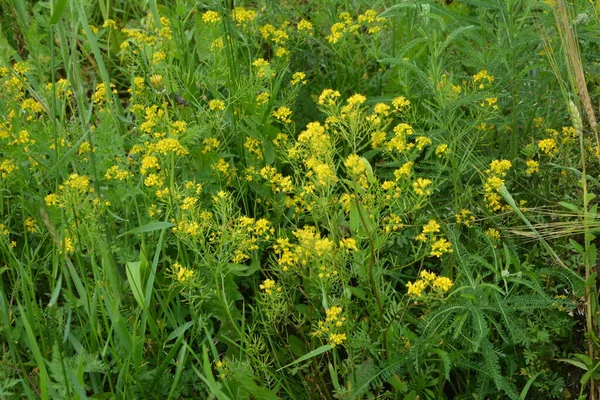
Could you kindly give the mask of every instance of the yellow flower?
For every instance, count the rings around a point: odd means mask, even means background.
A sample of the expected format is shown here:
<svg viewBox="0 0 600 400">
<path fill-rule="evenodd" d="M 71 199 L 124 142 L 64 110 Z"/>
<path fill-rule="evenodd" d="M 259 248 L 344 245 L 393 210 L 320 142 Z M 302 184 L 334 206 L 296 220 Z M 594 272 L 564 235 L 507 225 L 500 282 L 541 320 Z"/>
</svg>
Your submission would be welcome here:
<svg viewBox="0 0 600 400">
<path fill-rule="evenodd" d="M 507 171 L 512 167 L 512 163 L 508 160 L 494 160 L 490 163 L 490 167 L 488 171 L 485 172 L 490 173 L 491 173 L 501 177 L 505 176 Z"/>
<path fill-rule="evenodd" d="M 221 21 L 221 17 L 220 16 L 217 12 L 210 10 L 202 14 L 202 21 L 205 23 L 217 23 Z"/>
<path fill-rule="evenodd" d="M 64 238 L 61 244 L 61 253 L 64 254 L 72 254 L 75 250 L 72 239 L 69 237 L 65 237 L 67 238 Z"/>
<path fill-rule="evenodd" d="M 463 223 L 465 226 L 470 227 L 471 223 L 475 221 L 475 217 L 470 211 L 466 209 L 462 209 L 459 213 L 455 215 L 456 219 L 456 223 Z"/>
<path fill-rule="evenodd" d="M 244 8 L 240 7 L 236 7 L 233 11 L 232 16 L 233 14 L 233 19 L 235 20 L 238 25 L 244 25 L 250 22 L 254 21 L 257 15 L 257 12 L 253 10 L 248 10 Z"/>
<path fill-rule="evenodd" d="M 262 92 L 256 96 L 256 101 L 257 105 L 261 105 L 266 103 L 268 102 L 270 98 L 270 94 L 267 92 Z"/>
<path fill-rule="evenodd" d="M 446 144 L 440 144 L 435 150 L 435 154 L 439 157 L 440 157 L 448 153 L 448 145 Z"/>
<path fill-rule="evenodd" d="M 481 70 L 481 71 L 474 75 L 473 78 L 473 82 L 475 83 L 479 83 L 478 88 L 482 90 L 485 86 L 485 84 L 489 84 L 493 82 L 494 80 L 494 76 L 489 75 L 487 70 Z"/>
<path fill-rule="evenodd" d="M 497 229 L 493 228 L 490 228 L 485 231 L 485 235 L 489 238 L 494 241 L 500 241 L 501 237 L 501 235 L 499 231 Z"/>
<path fill-rule="evenodd" d="M 352 251 L 358 251 L 357 245 L 356 244 L 356 240 L 353 238 L 347 238 L 340 240 L 340 248 L 342 249 L 346 249 L 347 252 Z"/>
<path fill-rule="evenodd" d="M 357 93 L 347 99 L 347 103 L 350 105 L 359 105 L 363 104 L 366 100 L 366 98 L 364 95 L 360 94 Z"/>
<path fill-rule="evenodd" d="M 304 19 L 301 19 L 298 23 L 297 28 L 299 32 L 305 32 L 310 35 L 314 34 L 313 33 L 313 27 L 312 23 Z"/>
<path fill-rule="evenodd" d="M 163 83 L 163 76 L 158 74 L 155 74 L 150 77 L 150 81 L 153 86 L 157 88 L 158 88 L 162 87 Z"/>
<path fill-rule="evenodd" d="M 287 107 L 284 106 L 279 108 L 273 112 L 273 116 L 280 121 L 284 123 L 290 123 L 293 121 L 289 118 L 292 114 L 292 111 Z"/>
<path fill-rule="evenodd" d="M 528 160 L 527 159 L 526 164 L 528 168 L 526 172 L 527 175 L 531 175 L 537 172 L 539 172 L 539 162 L 534 160 Z"/>
<path fill-rule="evenodd" d="M 18 167 L 16 166 L 14 161 L 10 159 L 4 159 L 0 165 L 0 174 L 3 179 L 5 179 L 11 174 L 15 171 L 16 171 Z"/>
<path fill-rule="evenodd" d="M 403 177 L 407 177 L 411 175 L 413 166 L 415 164 L 412 162 L 406 162 L 406 163 L 402 165 L 403 166 L 395 171 L 394 170 L 394 175 L 396 179 L 396 180 L 400 180 Z"/>
<path fill-rule="evenodd" d="M 400 111 L 404 109 L 410 105 L 411 104 L 409 100 L 407 100 L 404 96 L 400 96 L 395 98 L 392 100 L 392 105 L 395 109 L 396 111 Z"/>
<path fill-rule="evenodd" d="M 174 153 L 178 156 L 183 156 L 189 154 L 189 153 L 181 144 L 178 139 L 172 138 L 166 138 L 162 139 L 156 143 L 148 146 L 148 152 L 156 152 L 163 155 L 166 155 L 170 153 Z"/>
<path fill-rule="evenodd" d="M 430 272 L 426 270 L 422 270 L 419 275 L 419 277 L 427 282 L 430 282 L 435 280 L 436 278 L 436 274 L 432 272 Z"/>
<path fill-rule="evenodd" d="M 214 99 L 209 102 L 209 106 L 210 110 L 217 111 L 221 111 L 225 110 L 225 105 L 224 101 L 216 99 Z"/>
<path fill-rule="evenodd" d="M 452 287 L 454 285 L 451 279 L 444 277 L 441 276 L 436 278 L 433 282 L 433 284 L 434 288 L 438 288 L 445 292 L 449 291 Z"/>
<path fill-rule="evenodd" d="M 125 180 L 131 176 L 131 174 L 129 171 L 123 170 L 117 165 L 110 167 L 107 171 L 105 175 L 105 179 L 110 180 L 112 179 L 121 181 Z"/>
<path fill-rule="evenodd" d="M 433 219 L 431 219 L 423 228 L 422 233 L 426 234 L 431 233 L 436 233 L 440 232 L 440 225 Z"/>
<path fill-rule="evenodd" d="M 27 217 L 25 221 L 25 224 L 27 231 L 32 233 L 36 231 L 36 221 L 31 217 Z"/>
<path fill-rule="evenodd" d="M 334 333 L 332 333 L 329 335 L 329 339 L 330 343 L 332 346 L 341 345 L 347 338 L 345 333 L 338 334 Z"/>
<path fill-rule="evenodd" d="M 185 267 L 178 263 L 174 263 L 171 267 L 171 271 L 173 275 L 174 278 L 180 283 L 185 283 L 192 279 L 194 275 L 194 273 L 192 270 Z"/>
<path fill-rule="evenodd" d="M 439 239 L 433 243 L 430 255 L 433 256 L 440 258 L 444 253 L 452 253 L 453 251 L 451 245 L 451 243 L 444 238 Z"/>
<path fill-rule="evenodd" d="M 431 139 L 423 136 L 420 136 L 415 139 L 416 143 L 417 150 L 421 150 L 426 146 L 432 143 Z"/>
<path fill-rule="evenodd" d="M 105 20 L 102 26 L 102 28 L 111 29 L 117 29 L 117 26 L 115 21 L 111 19 L 106 19 L 108 20 Z"/>
<path fill-rule="evenodd" d="M 421 196 L 427 196 L 431 194 L 431 190 L 427 189 L 432 183 L 433 182 L 429 179 L 419 178 L 414 182 L 413 183 L 413 188 L 416 194 L 417 194 Z"/>
<path fill-rule="evenodd" d="M 421 297 L 423 292 L 427 287 L 427 282 L 424 280 L 418 280 L 414 282 L 408 282 L 406 286 L 407 286 L 407 293 L 412 296 Z"/>
<path fill-rule="evenodd" d="M 538 141 L 538 145 L 539 149 L 544 153 L 549 156 L 553 156 L 557 154 L 558 150 L 556 141 L 552 138 L 549 138 Z"/>
<path fill-rule="evenodd" d="M 297 72 L 293 74 L 292 79 L 290 83 L 293 86 L 299 84 L 305 85 L 307 82 L 306 78 L 306 74 L 302 72 Z"/>
<path fill-rule="evenodd" d="M 374 148 L 379 148 L 385 142 L 386 138 L 386 132 L 380 131 L 376 131 L 371 134 L 371 146 Z"/>
<path fill-rule="evenodd" d="M 332 90 L 334 89 L 324 89 L 318 99 L 318 104 L 321 105 L 327 105 L 331 106 L 335 105 L 337 101 L 336 99 L 340 97 L 342 95 L 337 91 Z"/>
<path fill-rule="evenodd" d="M 144 182 L 145 186 L 150 187 L 160 187 L 163 185 L 164 181 L 162 177 L 161 177 L 157 174 L 150 174 L 145 178 Z"/>
<path fill-rule="evenodd" d="M 58 195 L 56 194 L 50 194 L 45 197 L 45 202 L 47 206 L 50 206 L 57 205 L 59 201 Z"/>
<path fill-rule="evenodd" d="M 61 189 L 65 187 L 73 188 L 80 192 L 84 192 L 88 191 L 89 187 L 89 177 L 85 176 L 81 176 L 77 174 L 71 174 L 68 179 L 64 183 L 64 185 L 60 186 Z"/>
<path fill-rule="evenodd" d="M 259 288 L 265 292 L 267 294 L 271 294 L 275 291 L 276 292 L 281 292 L 282 288 L 281 287 L 277 285 L 275 281 L 271 279 L 265 279 L 262 284 L 259 285 Z"/>
</svg>

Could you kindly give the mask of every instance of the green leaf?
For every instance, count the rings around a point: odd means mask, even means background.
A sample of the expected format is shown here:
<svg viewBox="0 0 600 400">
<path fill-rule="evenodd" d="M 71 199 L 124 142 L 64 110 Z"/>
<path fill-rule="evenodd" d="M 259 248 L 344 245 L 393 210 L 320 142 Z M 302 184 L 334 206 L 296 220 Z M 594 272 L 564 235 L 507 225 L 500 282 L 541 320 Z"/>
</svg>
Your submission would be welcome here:
<svg viewBox="0 0 600 400">
<path fill-rule="evenodd" d="M 141 307 L 145 309 L 145 303 L 143 293 L 143 288 L 141 274 L 141 264 L 140 260 L 135 262 L 128 262 L 126 265 L 126 273 L 128 281 L 135 299 Z"/>
<path fill-rule="evenodd" d="M 297 357 L 301 357 L 302 355 L 306 353 L 306 349 L 305 344 L 301 339 L 294 335 L 289 335 L 287 339 L 291 352 Z"/>
<path fill-rule="evenodd" d="M 54 8 L 54 10 L 50 19 L 50 25 L 53 25 L 57 23 L 62 15 L 67 4 L 67 0 L 58 0 Z"/>
<path fill-rule="evenodd" d="M 254 398 L 258 399 L 277 400 L 278 398 L 274 392 L 269 389 L 262 387 L 258 386 L 254 381 L 251 376 L 242 372 L 235 375 L 238 381 Z"/>
<path fill-rule="evenodd" d="M 55 305 L 61 290 L 62 286 L 62 273 L 59 277 L 55 287 L 53 290 L 50 300 L 48 304 L 48 307 L 52 307 Z"/>
<path fill-rule="evenodd" d="M 560 203 L 559 201 L 559 205 L 563 206 L 565 208 L 575 212 L 579 212 L 580 211 L 578 207 L 577 206 L 570 203 L 561 201 Z"/>
<path fill-rule="evenodd" d="M 158 230 L 166 229 L 174 226 L 174 224 L 170 222 L 164 221 L 159 221 L 155 222 L 152 222 L 123 233 L 116 237 L 121 237 L 128 234 L 137 234 L 141 233 L 152 232 Z"/>
<path fill-rule="evenodd" d="M 167 337 L 166 342 L 167 342 L 173 339 L 182 335 L 188 329 L 192 326 L 194 325 L 194 321 L 188 321 L 188 322 L 178 327 Z"/>
<path fill-rule="evenodd" d="M 359 287 L 357 287 L 349 286 L 348 288 L 352 295 L 356 296 L 358 298 L 363 300 L 366 299 L 366 291 Z"/>
<path fill-rule="evenodd" d="M 587 365 L 583 362 L 578 361 L 570 359 L 556 359 L 556 361 L 559 361 L 568 363 L 577 367 L 583 370 L 587 371 L 588 369 Z M 575 355 L 576 357 L 578 356 L 582 356 L 584 355 Z M 587 356 L 583 356 L 585 357 L 587 357 Z"/>
<path fill-rule="evenodd" d="M 521 400 L 525 400 L 527 398 L 526 396 L 531 386 L 535 380 L 541 373 L 542 372 L 538 372 L 533 376 L 531 377 L 523 388 L 522 392 L 521 390 L 520 398 Z"/>
<path fill-rule="evenodd" d="M 269 165 L 273 164 L 275 160 L 275 152 L 273 144 L 269 141 L 265 141 L 264 146 L 264 154 L 265 162 L 268 166 Z"/>
<path fill-rule="evenodd" d="M 317 356 L 326 352 L 334 348 L 335 347 L 329 344 L 326 344 L 308 353 L 289 364 L 288 364 L 281 368 L 276 371 L 278 371 L 296 364 L 307 360 Z"/>
<path fill-rule="evenodd" d="M 333 385 L 336 390 L 341 390 L 341 385 L 340 387 L 338 376 L 336 371 L 331 363 L 328 363 L 328 369 L 330 373 L 331 379 Z"/>
</svg>

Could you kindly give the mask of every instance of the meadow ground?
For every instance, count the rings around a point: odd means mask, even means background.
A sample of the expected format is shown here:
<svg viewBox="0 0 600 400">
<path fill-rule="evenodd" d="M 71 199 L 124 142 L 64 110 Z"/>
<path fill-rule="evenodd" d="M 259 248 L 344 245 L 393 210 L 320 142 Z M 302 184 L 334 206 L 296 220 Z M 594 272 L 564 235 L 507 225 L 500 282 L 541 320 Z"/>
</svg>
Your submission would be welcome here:
<svg viewBox="0 0 600 400">
<path fill-rule="evenodd" d="M 600 358 L 596 235 L 600 227 L 595 194 L 600 188 L 600 147 L 596 123 L 600 76 L 600 2 L 591 0 L 334 0 L 306 1 L 6 0 L 0 6 L 0 399 L 487 399 L 599 399 Z"/>
</svg>

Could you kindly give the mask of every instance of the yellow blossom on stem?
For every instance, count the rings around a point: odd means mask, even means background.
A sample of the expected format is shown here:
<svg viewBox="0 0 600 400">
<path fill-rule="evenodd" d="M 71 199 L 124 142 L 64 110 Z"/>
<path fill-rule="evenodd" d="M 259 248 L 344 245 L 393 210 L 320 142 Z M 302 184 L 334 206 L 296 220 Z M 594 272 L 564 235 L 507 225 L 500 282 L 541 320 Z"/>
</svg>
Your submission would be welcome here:
<svg viewBox="0 0 600 400">
<path fill-rule="evenodd" d="M 539 172 L 539 162 L 534 160 L 527 160 L 526 163 L 527 167 L 526 173 L 527 175 L 531 175 L 537 172 Z"/>
<path fill-rule="evenodd" d="M 284 106 L 279 108 L 273 112 L 273 116 L 280 121 L 284 123 L 291 123 L 292 121 L 290 118 L 291 114 L 292 116 L 292 111 L 287 107 Z"/>
</svg>

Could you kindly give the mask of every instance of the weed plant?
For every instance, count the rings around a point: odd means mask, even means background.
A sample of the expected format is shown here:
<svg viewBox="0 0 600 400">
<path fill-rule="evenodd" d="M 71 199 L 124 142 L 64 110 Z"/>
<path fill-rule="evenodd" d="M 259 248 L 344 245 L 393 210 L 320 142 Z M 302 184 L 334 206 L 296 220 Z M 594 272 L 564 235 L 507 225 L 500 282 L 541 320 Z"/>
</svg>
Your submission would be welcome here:
<svg viewBox="0 0 600 400">
<path fill-rule="evenodd" d="M 116 398 L 163 399 L 505 399 L 598 398 L 599 365 L 596 248 L 599 153 L 594 107 L 598 102 L 599 2 L 551 0 L 426 0 L 222 1 L 14 0 L 0 5 L 0 398 L 57 399 Z"/>
</svg>

